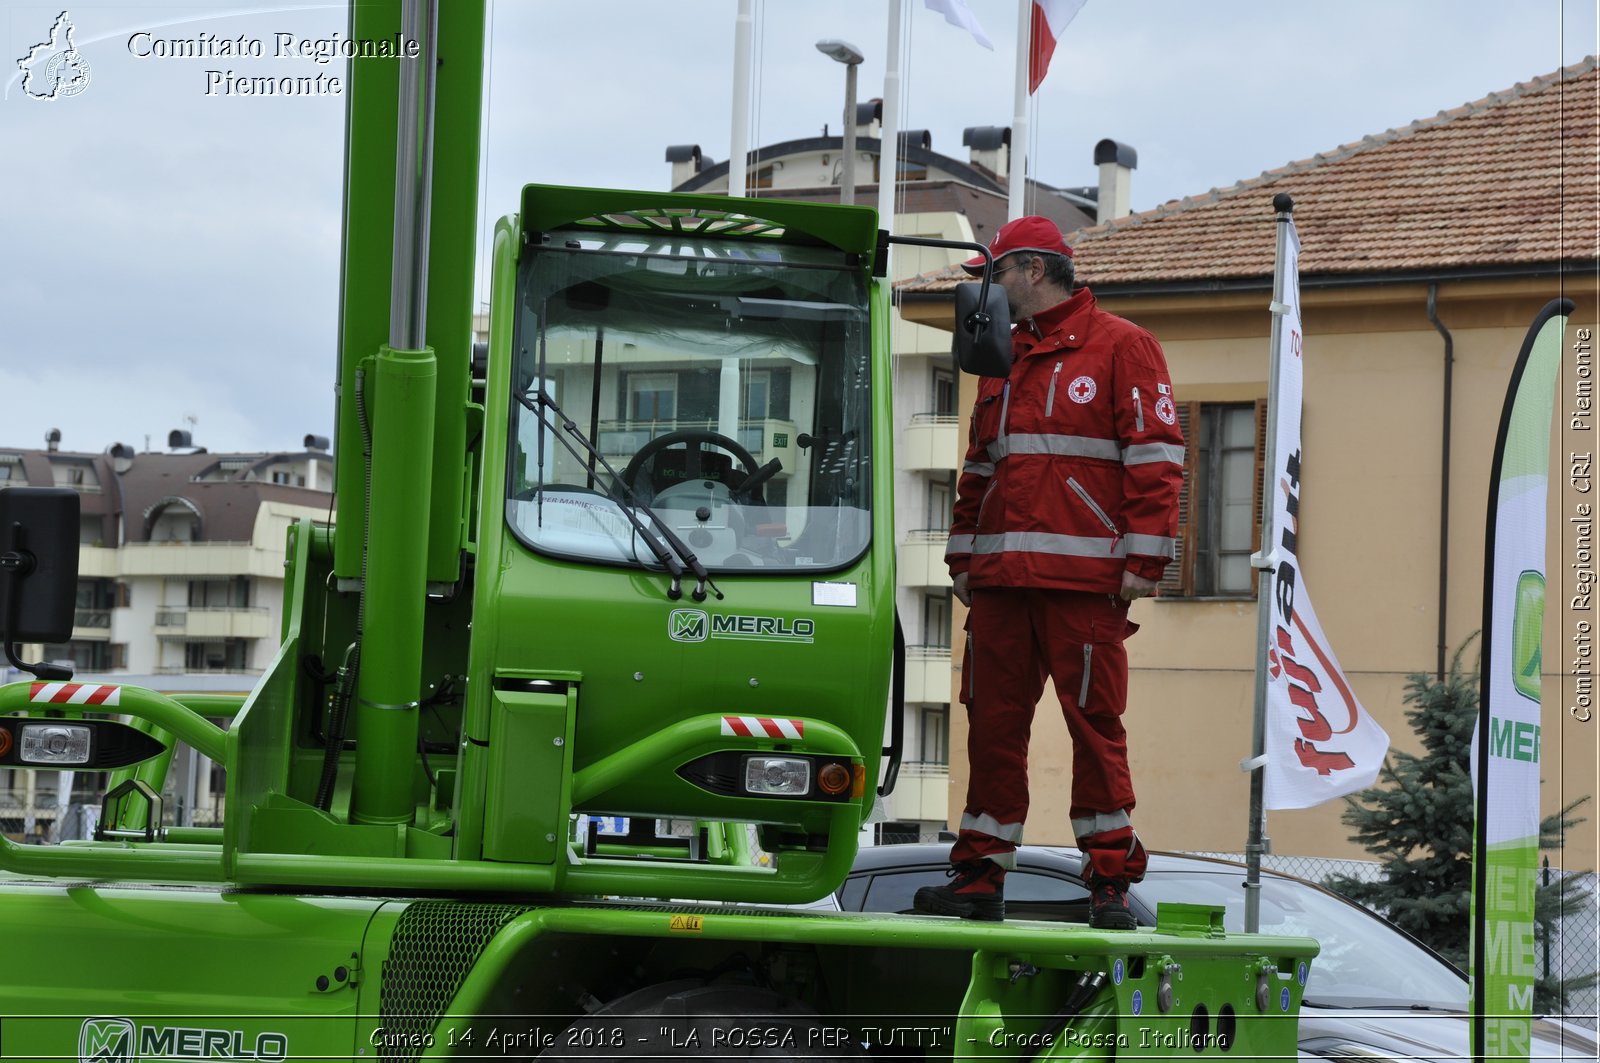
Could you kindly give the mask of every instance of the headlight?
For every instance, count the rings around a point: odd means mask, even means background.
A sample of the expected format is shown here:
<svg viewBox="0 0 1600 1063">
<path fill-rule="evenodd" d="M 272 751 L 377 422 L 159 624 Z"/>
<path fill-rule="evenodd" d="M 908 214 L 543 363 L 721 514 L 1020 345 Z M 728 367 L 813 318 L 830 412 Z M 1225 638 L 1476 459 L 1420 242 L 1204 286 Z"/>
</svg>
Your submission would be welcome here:
<svg viewBox="0 0 1600 1063">
<path fill-rule="evenodd" d="M 19 759 L 22 764 L 57 766 L 74 766 L 90 763 L 91 728 L 80 724 L 51 724 L 24 724 L 21 729 Z"/>
<path fill-rule="evenodd" d="M 811 782 L 810 762 L 802 758 L 777 756 L 750 756 L 745 763 L 745 788 L 749 793 L 779 796 L 804 796 L 810 792 Z"/>
</svg>

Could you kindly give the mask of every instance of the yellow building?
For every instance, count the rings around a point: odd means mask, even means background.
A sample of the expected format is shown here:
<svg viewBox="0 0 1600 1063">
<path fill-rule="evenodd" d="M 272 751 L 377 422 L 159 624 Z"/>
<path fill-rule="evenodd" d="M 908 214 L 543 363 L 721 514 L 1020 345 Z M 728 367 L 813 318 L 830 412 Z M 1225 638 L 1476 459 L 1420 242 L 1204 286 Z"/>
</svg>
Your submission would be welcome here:
<svg viewBox="0 0 1600 1063">
<path fill-rule="evenodd" d="M 1574 67 L 1223 189 L 1070 234 L 1080 276 L 1105 308 L 1150 329 L 1163 344 L 1186 421 L 1189 465 L 1179 552 L 1160 597 L 1135 604 L 1128 723 L 1141 835 L 1151 847 L 1240 852 L 1247 833 L 1248 778 L 1238 768 L 1251 742 L 1257 613 L 1250 556 L 1259 522 L 1260 456 L 1267 383 L 1276 193 L 1290 193 L 1301 243 L 1301 287 L 1305 341 L 1300 551 L 1305 586 L 1357 696 L 1387 731 L 1396 750 L 1421 749 L 1403 714 L 1407 674 L 1435 672 L 1481 626 L 1488 472 L 1505 389 L 1528 324 L 1552 297 L 1573 299 L 1552 439 L 1542 756 L 1545 812 L 1598 789 L 1593 634 L 1600 625 L 1590 594 L 1597 568 L 1588 524 L 1575 523 L 1597 499 L 1593 345 L 1600 291 L 1596 159 L 1596 61 Z M 1067 842 L 1068 740 L 1052 696 L 1035 717 L 1029 842 Z M 1277 854 L 1360 857 L 1334 800 L 1313 809 L 1269 814 L 1268 833 Z M 904 285 L 901 301 L 908 318 L 949 327 L 952 270 Z M 1575 870 L 1595 868 L 1597 808 L 1551 862 Z M 959 819 L 967 767 L 952 757 L 951 820 Z M 951 746 L 964 744 L 966 722 L 956 715 Z"/>
</svg>

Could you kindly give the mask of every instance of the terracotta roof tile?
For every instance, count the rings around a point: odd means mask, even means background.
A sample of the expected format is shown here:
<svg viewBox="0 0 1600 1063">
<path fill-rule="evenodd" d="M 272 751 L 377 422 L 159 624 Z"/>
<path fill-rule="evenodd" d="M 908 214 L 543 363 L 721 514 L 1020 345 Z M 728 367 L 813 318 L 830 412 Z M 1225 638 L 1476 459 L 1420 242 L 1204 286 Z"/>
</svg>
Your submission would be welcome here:
<svg viewBox="0 0 1600 1063">
<path fill-rule="evenodd" d="M 1273 195 L 1284 191 L 1294 197 L 1296 225 L 1302 240 L 1301 273 L 1343 275 L 1596 260 L 1600 211 L 1593 164 L 1600 150 L 1600 64 L 1593 55 L 1582 62 L 1465 105 L 1266 172 L 1258 177 L 1070 234 L 1083 282 L 1104 285 L 1271 277 L 1274 257 Z M 945 291 L 964 276 L 947 269 L 906 283 L 904 291 Z"/>
</svg>

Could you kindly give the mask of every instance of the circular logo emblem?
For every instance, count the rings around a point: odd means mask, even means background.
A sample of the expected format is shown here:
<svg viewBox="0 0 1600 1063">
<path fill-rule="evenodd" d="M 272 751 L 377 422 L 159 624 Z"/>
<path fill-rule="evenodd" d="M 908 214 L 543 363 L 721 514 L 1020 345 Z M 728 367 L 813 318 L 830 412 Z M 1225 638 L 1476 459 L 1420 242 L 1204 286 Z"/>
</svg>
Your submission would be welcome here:
<svg viewBox="0 0 1600 1063">
<path fill-rule="evenodd" d="M 82 93 L 88 86 L 90 79 L 90 66 L 77 50 L 58 53 L 51 57 L 46 66 L 45 80 L 50 98 L 70 97 Z"/>
<path fill-rule="evenodd" d="M 1303 961 L 1299 963 L 1297 970 L 1297 978 L 1298 982 L 1301 986 L 1305 986 L 1308 978 L 1308 965 Z"/>
<path fill-rule="evenodd" d="M 1158 400 L 1155 406 L 1155 411 L 1158 417 L 1169 426 L 1174 424 L 1176 420 L 1175 406 L 1170 396 L 1163 395 Z"/>
<path fill-rule="evenodd" d="M 1125 972 L 1124 961 L 1119 957 L 1114 963 L 1112 973 L 1113 983 L 1120 986 L 1124 980 Z"/>
<path fill-rule="evenodd" d="M 1143 996 L 1141 990 L 1135 990 L 1132 995 L 1131 1002 L 1132 1011 L 1135 1016 L 1142 1014 L 1143 1002 Z"/>
<path fill-rule="evenodd" d="M 1091 377 L 1084 375 L 1074 379 L 1068 387 L 1067 392 L 1070 399 L 1075 403 L 1084 404 L 1092 400 L 1097 392 L 1097 385 Z"/>
<path fill-rule="evenodd" d="M 1289 988 L 1282 988 L 1280 995 L 1280 1010 L 1284 1012 L 1288 1012 L 1291 1004 L 1291 994 Z"/>
</svg>

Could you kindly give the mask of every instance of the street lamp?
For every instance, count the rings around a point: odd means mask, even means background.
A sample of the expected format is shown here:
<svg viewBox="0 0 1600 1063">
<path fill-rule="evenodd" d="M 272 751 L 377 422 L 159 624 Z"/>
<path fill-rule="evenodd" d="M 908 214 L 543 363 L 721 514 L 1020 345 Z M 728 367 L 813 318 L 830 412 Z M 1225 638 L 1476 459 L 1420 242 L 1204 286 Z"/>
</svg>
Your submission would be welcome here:
<svg viewBox="0 0 1600 1063">
<path fill-rule="evenodd" d="M 846 41 L 834 39 L 826 39 L 816 43 L 818 50 L 836 61 L 846 65 L 846 98 L 844 116 L 843 151 L 844 155 L 840 199 L 841 203 L 850 204 L 854 203 L 855 181 L 857 87 L 857 66 L 865 59 L 860 50 Z"/>
</svg>

